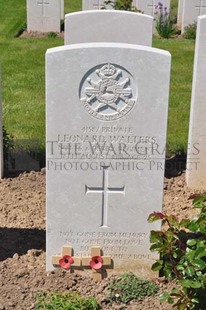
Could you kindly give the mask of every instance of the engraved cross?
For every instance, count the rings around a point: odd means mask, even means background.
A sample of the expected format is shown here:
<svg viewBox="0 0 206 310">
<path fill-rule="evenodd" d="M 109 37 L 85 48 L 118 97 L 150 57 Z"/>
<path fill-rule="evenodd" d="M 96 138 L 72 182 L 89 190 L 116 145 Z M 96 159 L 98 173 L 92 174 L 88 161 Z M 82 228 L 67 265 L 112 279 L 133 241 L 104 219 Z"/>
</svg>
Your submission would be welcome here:
<svg viewBox="0 0 206 310">
<path fill-rule="evenodd" d="M 150 4 L 148 4 L 148 9 L 149 7 L 152 11 L 152 16 L 154 16 L 154 13 L 156 5 L 156 0 L 152 0 L 152 3 Z"/>
<path fill-rule="evenodd" d="M 201 12 L 204 10 L 202 9 L 206 9 L 206 4 L 204 0 L 199 0 L 199 5 L 196 5 L 195 8 L 199 10 L 199 11 L 198 15 L 202 15 L 205 13 Z"/>
<path fill-rule="evenodd" d="M 40 0 L 42 1 L 38 1 L 37 4 L 42 6 L 42 16 L 46 17 L 45 16 L 45 11 L 46 5 L 47 5 L 51 3 L 45 0 Z"/>
<path fill-rule="evenodd" d="M 119 188 L 115 188 L 109 187 L 108 183 L 109 175 L 109 166 L 103 166 L 103 175 L 102 186 L 100 187 L 87 187 L 89 186 L 85 185 L 85 192 L 86 194 L 91 193 L 101 193 L 102 195 L 102 207 L 101 226 L 99 227 L 108 227 L 108 195 L 111 194 L 125 194 L 125 186 Z"/>
</svg>

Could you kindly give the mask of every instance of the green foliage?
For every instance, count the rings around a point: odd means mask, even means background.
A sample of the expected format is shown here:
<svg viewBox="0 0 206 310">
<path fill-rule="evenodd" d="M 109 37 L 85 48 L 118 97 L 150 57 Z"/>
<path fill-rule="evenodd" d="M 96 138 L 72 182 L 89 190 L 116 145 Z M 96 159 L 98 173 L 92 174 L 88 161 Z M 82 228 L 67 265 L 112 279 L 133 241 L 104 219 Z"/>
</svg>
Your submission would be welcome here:
<svg viewBox="0 0 206 310">
<path fill-rule="evenodd" d="M 112 301 L 120 301 L 126 304 L 132 300 L 136 299 L 140 299 L 154 294 L 158 292 L 158 288 L 155 284 L 150 281 L 138 278 L 137 276 L 131 273 L 127 273 L 120 276 L 108 285 L 108 289 L 110 292 L 109 300 Z"/>
<path fill-rule="evenodd" d="M 157 220 L 162 220 L 163 224 L 167 224 L 168 229 L 164 231 L 151 231 L 150 241 L 152 244 L 150 250 L 160 253 L 160 259 L 155 262 L 152 267 L 152 270 L 157 271 L 162 271 L 167 279 L 176 279 L 179 287 L 163 294 L 160 299 L 162 301 L 167 301 L 172 304 L 176 301 L 175 305 L 179 310 L 188 309 L 206 309 L 206 301 L 205 297 L 206 293 L 206 194 L 203 195 L 196 197 L 193 202 L 194 207 L 200 209 L 200 214 L 191 220 L 185 219 L 179 221 L 173 216 L 169 216 L 159 212 L 151 213 L 148 219 L 149 222 L 153 222 Z"/>
<path fill-rule="evenodd" d="M 53 32 L 49 32 L 47 36 L 49 37 L 47 38 L 56 38 L 57 37 L 57 33 Z"/>
<path fill-rule="evenodd" d="M 160 2 L 158 2 L 158 6 L 157 4 L 155 15 L 157 16 L 155 17 L 156 23 L 156 29 L 160 37 L 168 39 L 169 38 L 173 35 L 176 34 L 176 29 L 174 29 L 173 25 L 173 21 L 171 21 L 170 16 L 170 12 L 169 12 L 167 7 L 163 7 L 165 6 Z"/>
<path fill-rule="evenodd" d="M 184 31 L 184 35 L 183 35 L 185 39 L 191 39 L 195 40 L 196 38 L 197 23 L 195 22 L 185 27 Z"/>
<path fill-rule="evenodd" d="M 8 158 L 9 150 L 13 148 L 13 140 L 12 136 L 10 136 L 4 126 L 3 125 L 2 131 L 3 129 L 3 153 L 4 159 L 5 161 L 9 159 Z"/>
<path fill-rule="evenodd" d="M 116 10 L 121 10 L 137 12 L 142 12 L 139 10 L 134 6 L 133 5 L 133 0 L 117 0 L 114 2 L 110 0 L 104 2 L 105 5 L 109 5 L 113 7 Z"/>
<path fill-rule="evenodd" d="M 78 293 L 74 292 L 66 292 L 62 293 L 40 293 L 36 296 L 38 301 L 35 307 L 35 309 L 62 310 L 96 310 L 100 309 L 100 307 L 97 302 L 95 298 L 91 297 L 90 297 L 86 299 L 82 298 Z"/>
</svg>

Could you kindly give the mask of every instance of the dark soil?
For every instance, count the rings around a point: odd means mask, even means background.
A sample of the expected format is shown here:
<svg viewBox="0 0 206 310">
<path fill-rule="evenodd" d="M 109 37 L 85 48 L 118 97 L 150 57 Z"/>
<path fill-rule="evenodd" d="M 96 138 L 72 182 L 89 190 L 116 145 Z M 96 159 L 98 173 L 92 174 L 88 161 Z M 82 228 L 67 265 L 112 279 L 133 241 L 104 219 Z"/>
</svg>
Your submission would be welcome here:
<svg viewBox="0 0 206 310">
<path fill-rule="evenodd" d="M 108 293 L 106 289 L 106 285 L 115 275 L 105 279 L 97 285 L 89 276 L 83 276 L 59 270 L 52 272 L 45 272 L 45 168 L 40 172 L 23 173 L 17 177 L 0 180 L 0 289 L 0 310 L 15 309 L 23 310 L 35 309 L 36 293 L 44 291 L 59 291 L 72 290 L 81 292 L 81 296 L 95 296 L 101 304 L 103 309 L 109 309 L 150 310 L 170 310 L 173 306 L 166 304 L 160 304 L 158 300 L 158 295 L 146 298 L 145 300 L 131 302 L 128 306 L 115 303 L 107 304 L 105 300 Z M 179 218 L 191 218 L 196 214 L 192 206 L 192 197 L 194 192 L 186 188 L 184 174 L 175 178 L 165 179 L 164 191 L 164 203 L 163 210 L 169 214 L 174 214 Z M 159 278 L 154 280 L 160 287 L 160 293 L 171 288 L 172 284 Z"/>
</svg>

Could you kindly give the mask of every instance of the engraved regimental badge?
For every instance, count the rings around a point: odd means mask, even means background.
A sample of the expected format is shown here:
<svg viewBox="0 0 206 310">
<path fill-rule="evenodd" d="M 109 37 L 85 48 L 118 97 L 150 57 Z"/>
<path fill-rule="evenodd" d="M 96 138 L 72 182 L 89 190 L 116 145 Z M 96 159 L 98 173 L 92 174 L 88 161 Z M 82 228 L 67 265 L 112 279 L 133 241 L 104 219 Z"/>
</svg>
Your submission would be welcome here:
<svg viewBox="0 0 206 310">
<path fill-rule="evenodd" d="M 108 64 L 101 65 L 89 70 L 83 78 L 80 85 L 80 99 L 84 106 L 84 107 L 89 114 L 98 119 L 106 121 L 110 121 L 118 119 L 124 117 L 133 107 L 136 101 L 137 93 L 136 85 L 134 80 L 131 74 L 126 70 L 120 66 L 108 63 Z"/>
</svg>

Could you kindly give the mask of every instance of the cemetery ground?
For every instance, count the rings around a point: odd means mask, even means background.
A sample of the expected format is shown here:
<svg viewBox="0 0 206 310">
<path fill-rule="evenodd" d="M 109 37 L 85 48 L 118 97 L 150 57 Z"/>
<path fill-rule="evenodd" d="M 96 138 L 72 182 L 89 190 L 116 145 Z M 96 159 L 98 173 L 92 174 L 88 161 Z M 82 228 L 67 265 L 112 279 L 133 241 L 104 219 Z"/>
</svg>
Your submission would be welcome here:
<svg viewBox="0 0 206 310">
<path fill-rule="evenodd" d="M 75 272 L 72 274 L 59 269 L 53 272 L 46 273 L 45 267 L 45 168 L 38 172 L 24 173 L 18 176 L 11 178 L 6 178 L 0 181 L 0 249 L 0 309 L 3 310 L 15 309 L 19 310 L 28 309 L 35 309 L 36 296 L 37 292 L 49 292 L 78 291 L 84 297 L 92 296 L 96 297 L 103 309 L 129 309 L 138 310 L 160 309 L 169 310 L 173 307 L 167 303 L 160 304 L 158 300 L 159 293 L 170 289 L 175 283 L 166 283 L 163 278 L 154 278 L 155 283 L 159 284 L 160 290 L 157 295 L 148 297 L 144 300 L 134 301 L 127 305 L 116 303 L 109 304 L 105 301 L 108 296 L 107 285 L 116 276 L 113 275 L 105 279 L 100 283 L 95 283 L 91 278 L 91 274 L 79 275 Z M 164 189 L 164 202 L 163 211 L 167 213 L 176 215 L 179 219 L 186 218 L 191 218 L 195 216 L 195 210 L 192 206 L 192 197 L 194 192 L 187 189 L 185 183 L 185 175 L 183 174 L 176 177 L 165 178 Z"/>
</svg>

